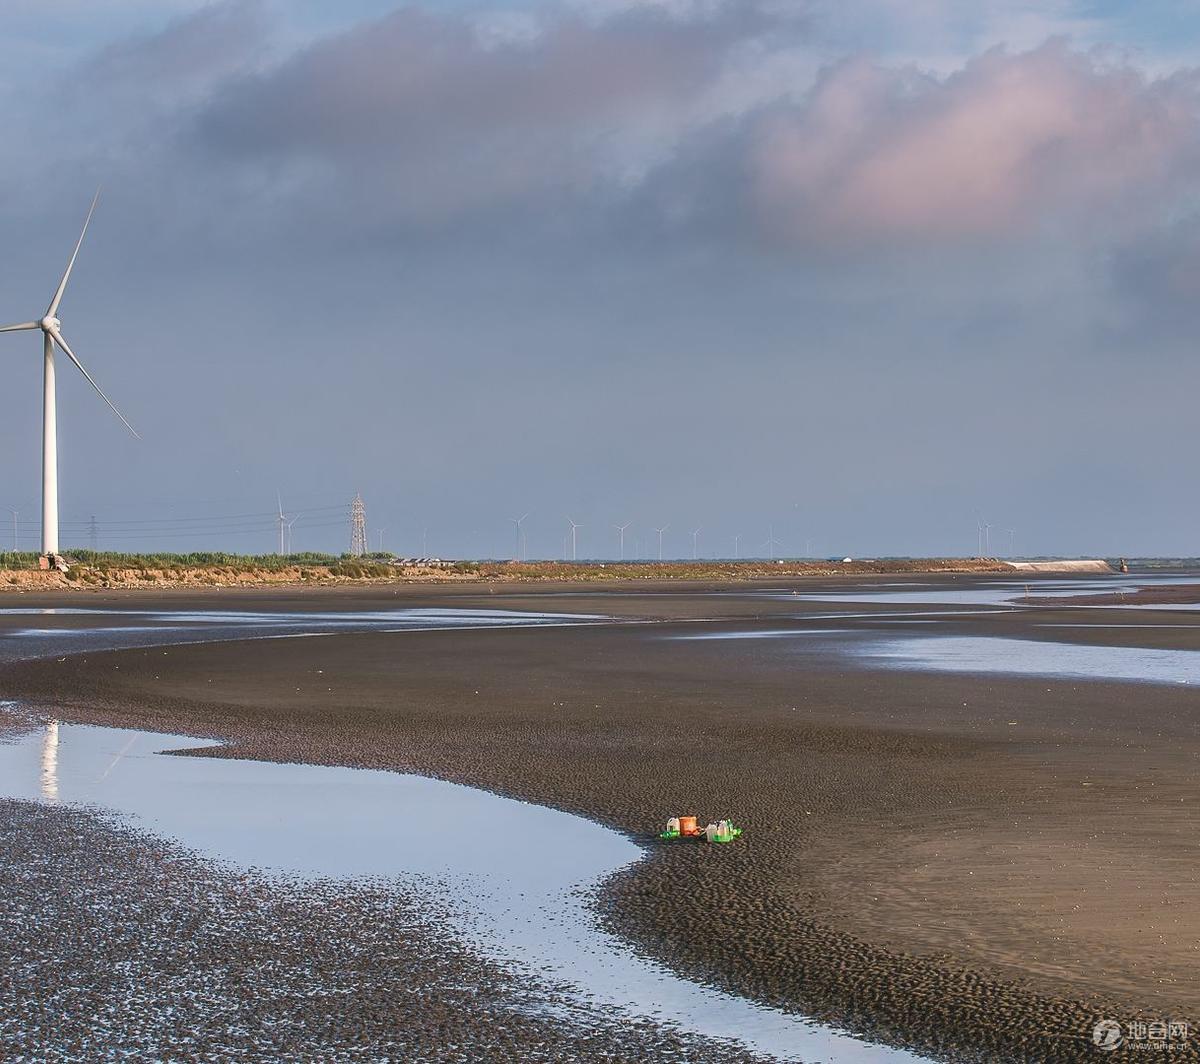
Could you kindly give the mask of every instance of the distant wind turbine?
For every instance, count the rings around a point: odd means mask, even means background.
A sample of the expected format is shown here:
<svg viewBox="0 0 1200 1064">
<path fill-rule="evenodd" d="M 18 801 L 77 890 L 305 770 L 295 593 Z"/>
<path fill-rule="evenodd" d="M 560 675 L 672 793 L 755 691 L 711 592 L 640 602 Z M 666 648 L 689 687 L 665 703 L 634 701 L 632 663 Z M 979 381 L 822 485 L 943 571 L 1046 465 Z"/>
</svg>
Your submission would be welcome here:
<svg viewBox="0 0 1200 1064">
<path fill-rule="evenodd" d="M 769 560 L 775 558 L 775 547 L 781 545 L 779 541 L 774 537 L 773 530 L 773 525 L 769 525 L 768 532 L 768 538 L 764 545 L 766 548 Z"/>
<path fill-rule="evenodd" d="M 663 535 L 671 527 L 668 525 L 661 528 L 655 528 L 658 538 L 658 560 L 663 561 Z"/>
<path fill-rule="evenodd" d="M 297 514 L 286 521 L 287 539 L 287 549 L 286 553 L 290 556 L 293 552 L 293 545 L 292 528 L 302 515 Z"/>
<path fill-rule="evenodd" d="M 736 560 L 740 559 L 740 541 L 741 537 L 740 534 L 734 534 L 734 559 Z"/>
<path fill-rule="evenodd" d="M 13 550 L 15 553 L 18 549 L 18 518 L 19 512 L 17 509 L 9 508 L 13 518 Z"/>
<path fill-rule="evenodd" d="M 623 525 L 615 525 L 614 528 L 619 532 L 619 560 L 624 561 L 624 532 L 633 524 L 630 522 Z"/>
<path fill-rule="evenodd" d="M 516 533 L 516 552 L 515 556 L 516 560 L 524 560 L 525 553 L 524 546 L 525 540 L 522 526 L 524 521 L 531 515 L 527 512 L 520 517 L 515 519 L 511 519 L 515 525 Z"/>
<path fill-rule="evenodd" d="M 278 552 L 281 556 L 285 554 L 285 531 L 287 520 L 282 508 L 281 495 L 277 488 L 277 503 L 278 511 L 277 516 L 279 539 L 279 548 Z"/>
<path fill-rule="evenodd" d="M 698 527 L 692 531 L 693 547 L 693 560 L 698 559 L 698 537 L 703 527 Z"/>
<path fill-rule="evenodd" d="M 80 371 L 88 382 L 136 438 L 140 438 L 129 422 L 97 384 L 66 342 L 61 331 L 61 320 L 56 316 L 99 196 L 97 191 L 86 217 L 83 227 L 66 268 L 44 316 L 39 320 L 0 327 L 0 332 L 41 330 L 43 334 L 44 372 L 43 384 L 42 509 L 42 555 L 50 556 L 59 554 L 59 532 L 58 509 L 55 346 L 61 349 Z"/>
<path fill-rule="evenodd" d="M 577 531 L 582 525 L 575 522 L 569 517 L 567 519 L 570 526 L 571 557 L 573 561 L 577 560 L 577 542 L 576 537 Z"/>
</svg>

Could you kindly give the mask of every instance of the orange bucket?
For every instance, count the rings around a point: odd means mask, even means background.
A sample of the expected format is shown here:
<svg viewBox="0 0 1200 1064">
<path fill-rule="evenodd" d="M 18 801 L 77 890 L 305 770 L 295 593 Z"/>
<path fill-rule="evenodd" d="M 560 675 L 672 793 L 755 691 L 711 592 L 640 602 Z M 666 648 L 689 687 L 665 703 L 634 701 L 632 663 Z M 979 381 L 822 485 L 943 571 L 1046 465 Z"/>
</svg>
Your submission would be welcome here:
<svg viewBox="0 0 1200 1064">
<path fill-rule="evenodd" d="M 695 836 L 700 834 L 696 816 L 679 816 L 679 829 L 681 836 Z"/>
</svg>

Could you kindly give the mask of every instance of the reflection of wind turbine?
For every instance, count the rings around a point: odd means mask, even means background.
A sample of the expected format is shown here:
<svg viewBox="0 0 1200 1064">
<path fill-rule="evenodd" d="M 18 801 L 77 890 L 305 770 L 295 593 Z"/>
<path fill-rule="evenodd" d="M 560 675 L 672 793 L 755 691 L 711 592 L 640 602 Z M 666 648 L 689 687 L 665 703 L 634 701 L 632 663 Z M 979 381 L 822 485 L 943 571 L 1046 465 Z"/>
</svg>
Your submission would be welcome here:
<svg viewBox="0 0 1200 1064">
<path fill-rule="evenodd" d="M 576 537 L 577 531 L 582 525 L 578 524 L 568 517 L 567 519 L 570 525 L 571 549 L 571 556 L 573 561 L 577 560 L 577 542 Z"/>
<path fill-rule="evenodd" d="M 658 560 L 663 561 L 663 534 L 671 527 L 668 525 L 661 528 L 654 529 L 658 536 Z"/>
<path fill-rule="evenodd" d="M 528 512 L 516 519 L 512 519 L 516 527 L 516 550 L 515 559 L 521 561 L 525 560 L 525 540 L 522 526 L 524 521 L 529 516 Z"/>
<path fill-rule="evenodd" d="M 614 525 L 619 534 L 619 560 L 624 561 L 624 533 L 632 524 L 631 522 L 623 525 Z"/>
<path fill-rule="evenodd" d="M 59 725 L 57 721 L 50 721 L 43 736 L 40 783 L 42 796 L 47 802 L 56 802 L 58 798 L 58 761 Z"/>
<path fill-rule="evenodd" d="M 43 392 L 43 448 L 42 555 L 56 555 L 59 551 L 57 464 L 56 389 L 54 352 L 56 344 L 83 374 L 89 383 L 135 437 L 140 438 L 132 426 L 100 388 L 68 345 L 61 332 L 61 322 L 56 315 L 98 199 L 97 192 L 65 271 L 44 316 L 40 320 L 0 327 L 0 332 L 40 329 L 43 333 L 44 367 Z"/>
<path fill-rule="evenodd" d="M 693 547 L 693 560 L 696 560 L 698 556 L 698 537 L 703 527 L 699 527 L 692 531 Z"/>
</svg>

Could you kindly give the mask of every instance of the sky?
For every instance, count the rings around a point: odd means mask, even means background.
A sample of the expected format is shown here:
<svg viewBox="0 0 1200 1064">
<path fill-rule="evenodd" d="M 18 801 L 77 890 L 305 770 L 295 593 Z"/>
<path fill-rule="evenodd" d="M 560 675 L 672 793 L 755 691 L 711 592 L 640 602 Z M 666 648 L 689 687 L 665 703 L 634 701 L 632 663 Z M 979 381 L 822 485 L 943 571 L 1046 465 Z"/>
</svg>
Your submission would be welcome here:
<svg viewBox="0 0 1200 1064">
<path fill-rule="evenodd" d="M 497 3 L 280 0 L 13 0 L 0 16 L 0 323 L 42 315 L 97 187 L 102 196 L 60 312 L 67 341 L 143 437 L 134 439 L 65 360 L 59 371 L 60 487 L 64 545 L 120 550 L 276 550 L 277 492 L 298 550 L 347 550 L 350 498 L 362 492 L 371 543 L 404 555 L 512 557 L 520 515 L 529 557 L 560 557 L 573 519 L 579 557 L 615 557 L 622 523 L 627 555 L 655 556 L 660 527 L 667 557 L 766 554 L 845 556 L 976 554 L 983 523 L 994 555 L 1200 555 L 1200 494 L 1194 488 L 1200 258 L 1200 7 L 1177 0 L 1087 3 L 1070 0 L 557 0 Z M 36 547 L 40 492 L 41 351 L 37 333 L 0 335 L 0 546 L 9 547 L 14 508 L 20 547 Z"/>
</svg>

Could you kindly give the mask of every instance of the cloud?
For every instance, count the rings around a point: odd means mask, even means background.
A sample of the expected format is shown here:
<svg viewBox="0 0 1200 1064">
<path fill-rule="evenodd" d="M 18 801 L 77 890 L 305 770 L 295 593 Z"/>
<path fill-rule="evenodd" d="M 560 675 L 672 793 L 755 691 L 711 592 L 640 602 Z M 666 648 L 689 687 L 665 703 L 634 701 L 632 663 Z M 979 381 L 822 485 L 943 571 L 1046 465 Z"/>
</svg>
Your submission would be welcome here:
<svg viewBox="0 0 1200 1064">
<path fill-rule="evenodd" d="M 1072 51 L 1062 42 L 1052 42 L 1016 56 L 998 48 L 976 58 L 950 77 L 936 78 L 909 68 L 884 68 L 864 60 L 845 61 L 827 72 L 801 105 L 763 116 L 751 164 L 757 206 L 765 225 L 782 226 L 795 236 L 928 238 L 1002 236 L 1057 217 L 1093 225 L 1095 213 L 1118 205 L 1142 215 L 1160 193 L 1175 188 L 1196 171 L 1198 76 L 1193 72 L 1151 82 L 1129 66 L 1108 66 L 1095 56 Z"/>
<path fill-rule="evenodd" d="M 203 117 L 198 135 L 217 157 L 243 165 L 288 163 L 355 182 L 368 176 L 394 205 L 411 216 L 438 217 L 541 195 L 585 194 L 598 182 L 618 182 L 643 169 L 662 137 L 676 137 L 695 101 L 716 79 L 741 26 L 722 18 L 685 20 L 654 10 L 625 12 L 596 21 L 565 13 L 546 19 L 471 20 L 407 7 L 357 30 L 320 42 L 267 74 L 233 81 Z"/>
<path fill-rule="evenodd" d="M 191 13 L 158 32 L 106 46 L 63 80 L 53 110 L 61 116 L 58 174 L 86 167 L 156 203 L 221 201 L 221 218 L 211 235 L 261 241 L 273 230 L 352 233 L 355 241 L 409 236 L 491 244 L 505 235 L 570 243 L 586 238 L 706 241 L 713 248 L 869 253 L 872 246 L 927 248 L 1071 233 L 1074 240 L 1122 240 L 1158 226 L 1197 175 L 1200 74 L 1190 68 L 1152 78 L 1130 62 L 1054 40 L 1024 52 L 992 47 L 943 74 L 913 63 L 860 54 L 827 61 L 829 5 L 728 4 L 713 0 L 588 0 L 557 6 L 438 12 L 410 6 L 328 34 L 279 59 L 286 31 L 258 0 L 229 0 Z M 892 0 L 879 0 L 880 11 L 902 17 Z M 998 22 L 1008 7 L 992 4 L 988 20 Z M 20 173 L 19 152 L 7 169 Z"/>
</svg>

